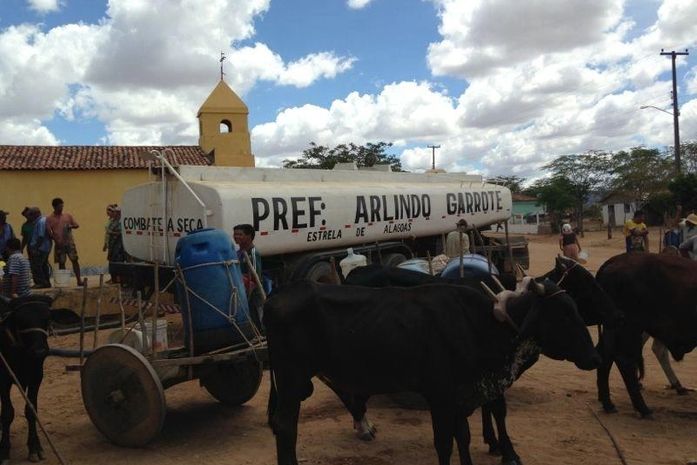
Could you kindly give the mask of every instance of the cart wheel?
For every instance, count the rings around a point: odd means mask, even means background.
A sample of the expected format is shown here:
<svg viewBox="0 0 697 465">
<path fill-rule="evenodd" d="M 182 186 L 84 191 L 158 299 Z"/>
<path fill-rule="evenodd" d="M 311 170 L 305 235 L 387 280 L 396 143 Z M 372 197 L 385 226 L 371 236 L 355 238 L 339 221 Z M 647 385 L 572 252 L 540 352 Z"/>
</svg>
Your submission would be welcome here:
<svg viewBox="0 0 697 465">
<path fill-rule="evenodd" d="M 144 356 L 129 346 L 118 344 L 110 344 L 101 347 L 88 357 L 82 369 L 81 382 L 83 402 L 91 420 L 100 432 L 116 445 L 128 447 L 139 447 L 145 445 L 158 435 L 163 425 L 166 409 L 163 387 L 155 371 Z"/>
<path fill-rule="evenodd" d="M 239 406 L 250 400 L 256 393 L 260 385 L 263 373 L 263 368 L 262 363 L 254 358 L 248 358 L 241 362 L 222 364 L 218 364 L 212 367 L 210 371 L 200 378 L 200 383 L 215 399 L 224 404 L 230 406 Z"/>
</svg>

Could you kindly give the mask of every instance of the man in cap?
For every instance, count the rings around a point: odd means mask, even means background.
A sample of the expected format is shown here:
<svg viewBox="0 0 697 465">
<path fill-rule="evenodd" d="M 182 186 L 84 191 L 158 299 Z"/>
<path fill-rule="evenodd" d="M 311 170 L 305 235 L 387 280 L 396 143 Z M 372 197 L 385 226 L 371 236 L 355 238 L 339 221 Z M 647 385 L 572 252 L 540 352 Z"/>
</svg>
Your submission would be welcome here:
<svg viewBox="0 0 697 465">
<path fill-rule="evenodd" d="M 15 235 L 11 225 L 7 222 L 7 218 L 8 212 L 0 210 L 0 258 L 6 257 L 5 251 L 7 244 L 9 240 L 15 237 Z"/>
<path fill-rule="evenodd" d="M 679 250 L 682 256 L 693 259 L 693 260 L 697 260 L 697 234 L 690 235 L 687 233 L 688 238 L 683 241 L 679 246 Z M 692 213 L 687 216 L 685 220 L 685 224 L 688 231 L 693 230 L 697 227 L 697 214 Z"/>
</svg>

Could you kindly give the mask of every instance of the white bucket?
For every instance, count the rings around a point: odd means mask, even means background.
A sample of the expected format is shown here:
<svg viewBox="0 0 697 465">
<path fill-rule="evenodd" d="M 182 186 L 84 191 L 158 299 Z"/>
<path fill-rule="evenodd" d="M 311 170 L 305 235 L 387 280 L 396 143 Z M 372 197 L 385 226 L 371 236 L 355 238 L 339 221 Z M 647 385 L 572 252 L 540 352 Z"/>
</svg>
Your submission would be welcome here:
<svg viewBox="0 0 697 465">
<path fill-rule="evenodd" d="M 55 287 L 68 287 L 71 276 L 71 271 L 67 270 L 62 270 L 58 269 L 53 271 L 53 278 Z"/>
<path fill-rule="evenodd" d="M 157 352 L 161 351 L 168 350 L 167 324 L 167 320 L 163 319 L 158 319 L 157 324 L 155 340 L 155 349 Z M 144 342 L 144 348 L 147 353 L 152 347 L 151 341 L 152 331 L 152 321 L 147 320 L 145 321 Z M 135 329 L 140 329 L 140 325 L 136 325 Z"/>
<path fill-rule="evenodd" d="M 135 328 L 131 330 L 125 329 L 127 330 L 118 329 L 114 331 L 110 334 L 108 339 L 109 343 L 114 343 L 123 344 L 129 346 L 142 353 L 143 351 L 142 332 Z"/>
</svg>

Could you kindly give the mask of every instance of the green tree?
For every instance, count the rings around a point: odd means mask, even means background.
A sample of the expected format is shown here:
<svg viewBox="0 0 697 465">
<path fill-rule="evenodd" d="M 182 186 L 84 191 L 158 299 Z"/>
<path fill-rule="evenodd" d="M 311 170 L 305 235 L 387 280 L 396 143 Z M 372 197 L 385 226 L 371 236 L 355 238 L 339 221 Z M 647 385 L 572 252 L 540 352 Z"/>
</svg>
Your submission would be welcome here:
<svg viewBox="0 0 697 465">
<path fill-rule="evenodd" d="M 607 187 L 611 179 L 609 173 L 612 155 L 606 152 L 598 151 L 593 151 L 583 154 L 563 155 L 543 167 L 550 171 L 553 177 L 565 180 L 563 184 L 569 191 L 565 192 L 573 198 L 573 209 L 579 231 L 583 231 L 584 206 L 589 200 L 591 195 Z"/>
<path fill-rule="evenodd" d="M 563 176 L 556 176 L 549 178 L 541 179 L 535 182 L 531 187 L 526 190 L 527 193 L 536 197 L 539 205 L 544 205 L 550 220 L 551 225 L 554 231 L 558 231 L 561 220 L 567 213 L 573 210 L 576 203 L 576 198 L 574 192 L 574 185 L 571 180 Z"/>
<path fill-rule="evenodd" d="M 346 163 L 355 162 L 358 167 L 372 166 L 376 164 L 389 164 L 393 171 L 402 171 L 401 163 L 398 156 L 386 153 L 387 148 L 392 147 L 392 143 L 381 142 L 375 143 L 368 143 L 365 145 L 357 145 L 353 143 L 338 145 L 332 148 L 311 142 L 309 148 L 304 150 L 299 160 L 284 160 L 283 167 L 288 168 L 331 169 L 338 163 Z"/>
<path fill-rule="evenodd" d="M 697 141 L 690 141 L 685 143 L 681 144 L 681 160 L 682 170 L 683 174 L 697 173 Z M 674 154 L 672 149 L 670 155 L 674 160 Z"/>
<path fill-rule="evenodd" d="M 486 180 L 487 182 L 505 186 L 513 193 L 520 193 L 524 190 L 522 186 L 526 180 L 526 178 L 521 177 L 514 175 L 499 175 Z"/>
<path fill-rule="evenodd" d="M 613 177 L 611 185 L 613 190 L 630 194 L 637 203 L 644 204 L 648 199 L 650 194 L 665 191 L 674 172 L 674 165 L 669 153 L 643 147 L 635 147 L 628 151 L 621 151 L 613 154 L 611 170 Z"/>
<path fill-rule="evenodd" d="M 682 205 L 683 211 L 687 212 L 692 211 L 697 211 L 697 173 L 688 173 L 677 177 L 668 184 L 668 188 L 671 194 L 674 205 Z"/>
</svg>

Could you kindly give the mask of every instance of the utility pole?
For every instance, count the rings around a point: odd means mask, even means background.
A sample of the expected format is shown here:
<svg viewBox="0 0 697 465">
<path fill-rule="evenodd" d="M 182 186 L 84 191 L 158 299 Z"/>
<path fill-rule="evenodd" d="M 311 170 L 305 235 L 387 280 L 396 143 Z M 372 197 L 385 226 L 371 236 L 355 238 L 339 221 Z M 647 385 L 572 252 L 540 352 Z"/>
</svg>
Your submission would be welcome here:
<svg viewBox="0 0 697 465">
<path fill-rule="evenodd" d="M 439 145 L 430 145 L 426 147 L 433 149 L 432 150 L 432 169 L 435 170 L 435 151 L 436 149 L 442 147 Z"/>
<path fill-rule="evenodd" d="M 680 148 L 679 125 L 679 113 L 677 89 L 676 66 L 676 56 L 686 56 L 690 54 L 686 48 L 684 52 L 674 52 L 676 51 L 665 52 L 662 48 L 660 55 L 666 56 L 670 56 L 672 60 L 672 76 L 673 92 L 672 90 L 673 106 L 674 135 L 676 175 L 681 173 L 681 157 Z"/>
</svg>

